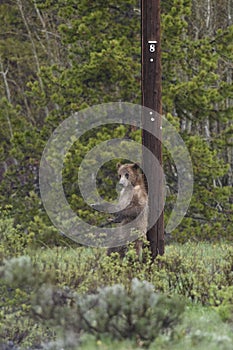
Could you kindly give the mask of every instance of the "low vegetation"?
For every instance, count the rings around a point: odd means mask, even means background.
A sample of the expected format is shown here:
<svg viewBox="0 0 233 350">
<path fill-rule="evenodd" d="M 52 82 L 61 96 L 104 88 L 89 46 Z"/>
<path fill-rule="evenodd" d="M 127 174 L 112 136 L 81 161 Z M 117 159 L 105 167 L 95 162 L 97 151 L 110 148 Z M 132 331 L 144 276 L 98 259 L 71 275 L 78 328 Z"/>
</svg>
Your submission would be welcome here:
<svg viewBox="0 0 233 350">
<path fill-rule="evenodd" d="M 144 253 L 145 264 L 138 261 L 134 250 L 130 248 L 123 260 L 119 258 L 117 253 L 107 256 L 105 250 L 71 246 L 35 248 L 28 243 L 26 247 L 24 240 L 18 243 L 17 252 L 10 254 L 13 236 L 16 232 L 11 231 L 10 240 L 2 238 L 0 247 L 1 257 L 1 310 L 0 333 L 2 337 L 1 349 L 81 349 L 138 349 L 143 348 L 156 349 L 230 349 L 232 344 L 233 308 L 232 292 L 233 278 L 233 248 L 226 243 L 219 244 L 201 243 L 171 244 L 166 247 L 166 254 L 151 264 L 149 257 L 149 249 L 145 246 Z"/>
</svg>

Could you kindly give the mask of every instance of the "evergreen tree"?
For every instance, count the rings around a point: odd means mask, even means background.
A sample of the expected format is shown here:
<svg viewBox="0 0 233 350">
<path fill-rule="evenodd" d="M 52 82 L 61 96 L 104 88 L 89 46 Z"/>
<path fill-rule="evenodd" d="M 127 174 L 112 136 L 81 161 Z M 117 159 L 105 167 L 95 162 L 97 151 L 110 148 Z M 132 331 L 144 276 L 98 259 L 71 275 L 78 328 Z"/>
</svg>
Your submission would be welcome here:
<svg viewBox="0 0 233 350">
<path fill-rule="evenodd" d="M 53 231 L 40 202 L 38 183 L 38 173 L 39 163 L 44 146 L 52 131 L 73 112 L 92 105 L 112 101 L 124 101 L 140 103 L 140 10 L 138 0 L 105 1 L 67 0 L 51 1 L 41 1 L 18 0 L 14 2 L 3 1 L 0 5 L 0 24 L 5 30 L 0 36 L 0 58 L 1 128 L 0 161 L 0 196 L 2 205 L 12 204 L 15 221 L 22 224 L 26 231 L 44 232 L 48 226 L 48 233 Z M 233 153 L 232 148 L 232 109 L 233 105 L 232 70 L 232 0 L 207 0 L 203 3 L 198 0 L 170 0 L 162 4 L 163 113 L 175 124 L 185 140 L 192 156 L 195 178 L 195 190 L 190 208 L 183 222 L 173 235 L 181 240 L 191 236 L 205 238 L 224 237 L 231 238 L 232 216 Z M 68 198 L 72 206 L 82 216 L 94 222 L 98 219 L 87 208 L 79 196 L 75 171 L 85 153 L 101 141 L 118 136 L 129 137 L 129 129 L 117 126 L 113 130 L 107 128 L 86 137 L 84 145 L 76 144 L 66 157 L 64 172 L 64 184 Z M 164 166 L 171 195 L 167 202 L 167 217 L 176 197 L 176 175 L 172 161 L 164 149 Z M 109 168 L 99 172 L 109 178 L 108 185 L 101 188 L 102 195 L 115 195 L 110 190 L 115 180 L 109 176 L 114 166 L 109 164 Z M 131 133 L 131 137 L 140 140 L 139 131 Z M 99 177 L 98 184 L 104 185 Z"/>
</svg>

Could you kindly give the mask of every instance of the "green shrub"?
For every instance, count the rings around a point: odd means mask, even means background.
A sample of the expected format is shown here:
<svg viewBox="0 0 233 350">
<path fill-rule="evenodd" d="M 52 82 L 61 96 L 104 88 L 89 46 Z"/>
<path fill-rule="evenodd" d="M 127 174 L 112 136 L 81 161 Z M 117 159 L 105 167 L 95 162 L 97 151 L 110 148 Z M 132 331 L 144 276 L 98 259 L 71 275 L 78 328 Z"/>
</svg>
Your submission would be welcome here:
<svg viewBox="0 0 233 350">
<path fill-rule="evenodd" d="M 26 246 L 30 245 L 35 235 L 25 233 L 20 225 L 15 225 L 14 220 L 11 216 L 11 210 L 10 206 L 5 208 L 0 208 L 0 258 L 9 255 L 14 255 L 18 254 L 23 251 Z"/>
<path fill-rule="evenodd" d="M 67 331 L 76 334 L 84 332 L 95 335 L 97 339 L 102 335 L 108 335 L 116 339 L 131 339 L 135 340 L 139 339 L 144 345 L 148 346 L 160 333 L 171 332 L 179 321 L 184 310 L 184 304 L 179 298 L 175 297 L 170 298 L 165 295 L 155 294 L 153 285 L 145 281 L 142 282 L 135 278 L 131 283 L 131 287 L 129 291 L 122 285 L 118 284 L 97 289 L 97 293 L 81 296 L 71 292 L 67 289 L 58 290 L 51 286 L 47 285 L 42 286 L 35 297 L 33 308 L 36 316 L 48 320 L 50 324 L 61 327 Z"/>
<path fill-rule="evenodd" d="M 34 292 L 43 281 L 46 276 L 43 276 L 33 265 L 32 259 L 28 256 L 18 256 L 7 260 L 4 259 L 0 268 L 0 297 L 0 332 L 2 340 L 0 336 L 0 349 L 19 349 L 13 346 L 20 345 L 20 349 L 36 348 L 44 340 L 53 336 L 50 330 L 37 323 L 30 317 L 31 309 L 31 297 Z M 6 341 L 1 344 L 1 340 Z"/>
<path fill-rule="evenodd" d="M 218 301 L 220 305 L 216 308 L 219 314 L 223 321 L 225 321 L 233 323 L 233 286 L 228 286 L 230 287 L 226 287 L 219 291 L 217 295 L 218 297 Z"/>
<path fill-rule="evenodd" d="M 32 265 L 31 258 L 28 256 L 22 256 L 14 258 L 12 258 L 4 261 L 4 266 L 0 268 L 0 272 L 4 277 L 4 279 L 5 283 L 11 286 L 27 286 L 34 282 L 35 278 L 33 271 L 33 267 Z"/>
</svg>

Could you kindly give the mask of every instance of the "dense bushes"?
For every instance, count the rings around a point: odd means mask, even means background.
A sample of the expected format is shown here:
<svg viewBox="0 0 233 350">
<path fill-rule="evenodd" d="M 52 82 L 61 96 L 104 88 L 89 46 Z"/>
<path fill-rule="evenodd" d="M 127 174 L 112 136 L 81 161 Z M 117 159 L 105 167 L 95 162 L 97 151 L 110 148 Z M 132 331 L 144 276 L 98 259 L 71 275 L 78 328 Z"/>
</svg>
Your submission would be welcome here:
<svg viewBox="0 0 233 350">
<path fill-rule="evenodd" d="M 141 282 L 137 279 L 133 279 L 128 292 L 124 286 L 119 284 L 108 287 L 98 288 L 97 293 L 81 296 L 77 294 L 73 294 L 65 289 L 59 291 L 55 290 L 50 286 L 42 286 L 37 295 L 33 309 L 40 318 L 46 318 L 55 325 L 62 327 L 63 331 L 74 333 L 76 337 L 83 332 L 94 334 L 98 339 L 105 334 L 117 339 L 128 339 L 139 340 L 143 345 L 148 345 L 161 333 L 171 331 L 179 321 L 184 309 L 184 304 L 177 298 L 168 298 L 167 296 L 155 294 L 153 285 L 145 281 Z"/>
</svg>

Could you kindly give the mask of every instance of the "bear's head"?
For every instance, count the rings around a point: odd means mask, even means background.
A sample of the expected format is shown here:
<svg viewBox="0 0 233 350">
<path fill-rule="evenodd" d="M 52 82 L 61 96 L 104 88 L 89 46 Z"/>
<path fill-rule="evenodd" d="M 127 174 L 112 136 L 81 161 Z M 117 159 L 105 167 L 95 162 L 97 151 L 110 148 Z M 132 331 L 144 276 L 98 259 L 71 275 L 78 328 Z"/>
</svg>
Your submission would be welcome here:
<svg viewBox="0 0 233 350">
<path fill-rule="evenodd" d="M 137 184 L 141 183 L 141 174 L 139 165 L 137 163 L 127 164 L 122 164 L 118 163 L 117 165 L 119 181 L 119 184 L 123 186 L 124 187 L 132 186 L 136 186 Z"/>
</svg>

